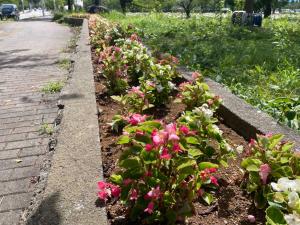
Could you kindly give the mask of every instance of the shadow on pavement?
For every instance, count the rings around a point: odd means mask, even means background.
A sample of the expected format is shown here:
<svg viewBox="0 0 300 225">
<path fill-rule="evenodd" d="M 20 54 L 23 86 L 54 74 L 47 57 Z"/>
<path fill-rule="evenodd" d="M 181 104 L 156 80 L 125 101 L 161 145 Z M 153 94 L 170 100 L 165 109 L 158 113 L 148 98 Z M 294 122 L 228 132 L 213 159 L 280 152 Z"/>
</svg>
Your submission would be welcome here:
<svg viewBox="0 0 300 225">
<path fill-rule="evenodd" d="M 42 201 L 38 207 L 35 212 L 28 220 L 26 224 L 27 225 L 59 225 L 61 222 L 61 216 L 56 206 L 57 202 L 59 201 L 60 195 L 58 192 L 56 192 Z"/>
<path fill-rule="evenodd" d="M 16 50 L 4 51 L 0 53 L 0 71 L 1 69 L 22 68 L 32 68 L 37 67 L 50 66 L 56 64 L 57 64 L 56 57 L 48 57 L 43 54 L 36 54 L 28 55 L 30 54 L 20 55 L 15 55 L 23 51 L 27 51 L 30 49 L 23 49 L 21 50 Z"/>
</svg>

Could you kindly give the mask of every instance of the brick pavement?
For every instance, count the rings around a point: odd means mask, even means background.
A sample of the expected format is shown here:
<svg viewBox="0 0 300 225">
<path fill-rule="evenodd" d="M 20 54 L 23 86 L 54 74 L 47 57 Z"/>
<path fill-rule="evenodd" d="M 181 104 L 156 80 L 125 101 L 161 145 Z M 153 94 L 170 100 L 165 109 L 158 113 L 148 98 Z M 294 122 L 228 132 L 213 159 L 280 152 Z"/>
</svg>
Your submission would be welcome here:
<svg viewBox="0 0 300 225">
<path fill-rule="evenodd" d="M 61 51 L 66 45 L 71 36 L 70 28 L 47 21 L 27 21 L 25 22 L 16 22 L 0 24 L 0 140 L 0 225 L 12 225 L 17 224 L 23 210 L 28 206 L 33 193 L 34 184 L 30 183 L 31 178 L 39 175 L 41 165 L 45 154 L 46 155 L 49 138 L 39 134 L 39 129 L 43 123 L 53 123 L 57 113 L 56 103 L 58 95 L 53 95 L 47 96 L 40 92 L 41 87 L 50 81 L 56 81 L 66 79 L 66 72 L 59 69 L 57 65 L 57 61 L 61 55 Z"/>
</svg>

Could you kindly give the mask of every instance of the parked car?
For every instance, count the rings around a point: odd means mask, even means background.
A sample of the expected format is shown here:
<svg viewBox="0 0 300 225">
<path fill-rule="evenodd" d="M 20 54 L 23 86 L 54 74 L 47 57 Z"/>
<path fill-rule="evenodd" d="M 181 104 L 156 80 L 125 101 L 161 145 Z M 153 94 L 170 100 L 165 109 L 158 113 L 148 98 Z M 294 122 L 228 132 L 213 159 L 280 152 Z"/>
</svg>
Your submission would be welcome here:
<svg viewBox="0 0 300 225">
<path fill-rule="evenodd" d="M 16 20 L 17 22 L 19 19 L 20 14 L 18 9 L 16 5 L 14 4 L 2 4 L 0 7 L 0 19 L 3 20 L 5 18 L 12 18 Z"/>
</svg>

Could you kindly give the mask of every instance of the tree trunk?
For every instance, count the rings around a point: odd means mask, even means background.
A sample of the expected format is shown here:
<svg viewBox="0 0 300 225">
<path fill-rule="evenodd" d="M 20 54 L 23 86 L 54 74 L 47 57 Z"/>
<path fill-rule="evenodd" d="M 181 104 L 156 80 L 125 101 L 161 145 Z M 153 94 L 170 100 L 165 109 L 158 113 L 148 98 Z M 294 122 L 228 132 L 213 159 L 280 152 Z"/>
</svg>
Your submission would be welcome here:
<svg viewBox="0 0 300 225">
<path fill-rule="evenodd" d="M 254 0 L 246 0 L 245 3 L 245 7 L 244 8 L 247 14 L 248 13 L 253 13 L 254 5 Z"/>
<path fill-rule="evenodd" d="M 101 4 L 101 0 L 95 0 L 94 3 L 96 6 L 102 5 Z"/>
<path fill-rule="evenodd" d="M 72 11 L 72 1 L 71 0 L 67 0 L 68 7 L 68 11 Z"/>
<path fill-rule="evenodd" d="M 264 18 L 266 18 L 270 16 L 272 11 L 271 6 L 271 0 L 268 0 L 265 5 L 264 14 Z"/>
<path fill-rule="evenodd" d="M 126 1 L 124 0 L 120 0 L 120 4 L 123 14 L 126 14 Z"/>
<path fill-rule="evenodd" d="M 190 9 L 186 9 L 185 11 L 186 15 L 186 18 L 190 18 L 192 16 L 190 15 L 191 13 Z"/>
</svg>

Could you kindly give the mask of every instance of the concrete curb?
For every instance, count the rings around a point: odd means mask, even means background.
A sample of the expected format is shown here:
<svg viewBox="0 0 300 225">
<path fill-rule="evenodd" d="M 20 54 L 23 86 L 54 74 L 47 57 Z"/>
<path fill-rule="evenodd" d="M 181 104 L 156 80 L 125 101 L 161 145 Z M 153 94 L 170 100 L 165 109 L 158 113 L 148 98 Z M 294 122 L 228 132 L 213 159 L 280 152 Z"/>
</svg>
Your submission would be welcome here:
<svg viewBox="0 0 300 225">
<path fill-rule="evenodd" d="M 102 164 L 97 113 L 94 84 L 93 71 L 89 41 L 88 21 L 84 20 L 75 58 L 75 63 L 73 75 L 68 85 L 62 93 L 64 108 L 64 114 L 57 140 L 57 144 L 53 160 L 53 164 L 48 179 L 48 183 L 43 197 L 43 201 L 39 204 L 38 208 L 32 216 L 27 224 L 56 225 L 76 225 L 80 224 L 97 225 L 107 225 L 107 219 L 105 207 L 99 208 L 96 207 L 97 195 L 97 181 L 102 180 Z"/>
<path fill-rule="evenodd" d="M 72 26 L 82 26 L 83 24 L 84 19 L 80 18 L 72 17 L 64 17 L 64 22 Z"/>
<path fill-rule="evenodd" d="M 250 105 L 243 100 L 233 94 L 226 88 L 222 85 L 208 78 L 204 80 L 209 86 L 211 90 L 214 94 L 218 95 L 223 99 L 223 103 L 217 112 L 222 119 L 225 124 L 230 127 L 239 134 L 248 140 L 251 138 L 255 138 L 257 134 L 266 134 L 268 133 L 277 134 L 279 133 L 285 135 L 285 139 L 295 142 L 296 149 L 300 150 L 300 135 L 295 131 L 287 127 L 278 124 L 274 118 L 254 107 Z M 192 72 L 186 70 L 182 68 L 180 69 L 185 79 L 190 80 Z"/>
</svg>

